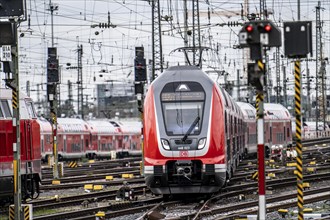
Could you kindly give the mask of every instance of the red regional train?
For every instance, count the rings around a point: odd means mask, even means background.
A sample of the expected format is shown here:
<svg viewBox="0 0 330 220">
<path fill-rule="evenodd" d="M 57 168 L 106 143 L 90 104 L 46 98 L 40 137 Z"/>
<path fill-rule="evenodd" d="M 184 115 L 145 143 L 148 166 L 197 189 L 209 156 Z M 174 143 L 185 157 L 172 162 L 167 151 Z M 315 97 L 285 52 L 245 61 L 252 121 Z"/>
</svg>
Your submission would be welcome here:
<svg viewBox="0 0 330 220">
<path fill-rule="evenodd" d="M 229 181 L 238 165 L 241 158 L 245 156 L 255 155 L 257 151 L 257 137 L 256 110 L 252 105 L 240 102 L 234 102 L 229 95 L 204 73 L 200 68 L 192 66 L 178 66 L 170 68 L 161 74 L 150 86 L 146 95 L 144 106 L 144 171 L 146 183 L 153 193 L 166 195 L 173 194 L 200 193 L 211 193 L 216 192 Z M 267 154 L 276 153 L 274 149 L 284 147 L 290 147 L 292 143 L 291 121 L 289 111 L 279 104 L 264 104 L 265 114 L 264 118 L 265 124 L 265 145 Z"/>
<path fill-rule="evenodd" d="M 249 103 L 241 102 L 237 102 L 238 105 L 242 111 L 246 130 L 244 135 L 245 137 L 244 156 L 249 157 L 255 156 L 257 153 L 257 134 L 256 113 L 256 109 Z"/>
<path fill-rule="evenodd" d="M 145 97 L 144 110 L 144 171 L 146 183 L 153 193 L 166 195 L 171 194 L 196 193 L 212 193 L 218 191 L 232 176 L 239 163 L 240 157 L 244 152 L 244 145 L 245 139 L 244 135 L 243 114 L 241 110 L 224 89 L 221 88 L 199 68 L 194 66 L 174 66 L 165 71 L 151 84 Z"/>
<path fill-rule="evenodd" d="M 265 103 L 264 108 L 265 143 L 266 155 L 268 150 L 271 157 L 275 159 L 279 159 L 281 157 L 281 153 L 283 148 L 288 148 L 292 147 L 292 133 L 291 116 L 288 110 L 281 104 Z"/>
<path fill-rule="evenodd" d="M 57 144 L 59 160 L 78 160 L 83 158 L 94 159 L 96 158 L 101 159 L 110 159 L 121 158 L 131 156 L 136 156 L 141 155 L 141 122 L 132 122 L 122 121 L 118 122 L 105 119 L 101 119 L 85 121 L 81 119 L 73 118 L 57 118 Z M 52 129 L 50 122 L 42 118 L 37 121 L 40 123 L 41 131 L 41 142 L 42 156 L 43 160 L 47 161 L 48 157 L 53 154 Z"/>
<path fill-rule="evenodd" d="M 288 110 L 284 106 L 280 104 L 268 103 L 264 103 L 264 128 L 265 136 L 264 135 L 265 144 L 264 142 L 267 157 L 272 157 L 276 158 L 280 155 L 283 148 L 290 148 L 292 145 L 292 125 L 291 116 Z M 246 124 L 246 134 L 245 132 L 246 142 L 244 152 L 246 156 L 255 156 L 257 153 L 257 137 L 256 110 L 251 104 L 242 102 L 237 102 L 243 113 L 244 117 L 244 121 Z"/>
<path fill-rule="evenodd" d="M 22 197 L 24 200 L 28 198 L 37 198 L 39 194 L 39 185 L 41 177 L 40 127 L 37 121 L 37 117 L 32 100 L 25 95 L 20 93 L 20 148 L 21 152 L 20 156 L 21 162 L 20 170 L 21 176 L 21 181 Z M 13 123 L 12 119 L 13 115 L 12 104 L 12 90 L 0 88 L 0 169 L 0 203 L 3 204 L 12 202 L 14 185 L 13 180 L 14 173 L 13 168 L 13 142 L 16 135 L 13 130 Z"/>
</svg>

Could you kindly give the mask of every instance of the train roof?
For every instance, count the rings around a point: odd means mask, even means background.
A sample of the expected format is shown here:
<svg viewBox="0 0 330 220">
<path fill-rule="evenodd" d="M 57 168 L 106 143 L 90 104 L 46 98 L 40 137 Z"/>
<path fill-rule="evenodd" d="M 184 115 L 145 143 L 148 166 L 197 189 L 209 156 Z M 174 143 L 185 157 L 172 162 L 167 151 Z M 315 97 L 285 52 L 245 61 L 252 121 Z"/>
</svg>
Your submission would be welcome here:
<svg viewBox="0 0 330 220">
<path fill-rule="evenodd" d="M 50 122 L 46 119 L 42 117 L 40 117 L 37 119 L 37 123 L 38 122 L 40 126 L 41 132 L 50 132 L 52 131 L 52 127 Z"/>
<path fill-rule="evenodd" d="M 86 122 L 84 120 L 75 118 L 57 118 L 58 129 L 61 129 L 65 131 L 76 132 L 86 131 L 88 130 L 88 126 Z"/>
<path fill-rule="evenodd" d="M 119 132 L 118 128 L 116 127 L 106 119 L 102 119 L 98 120 L 91 120 L 87 121 L 87 122 L 92 130 L 96 132 L 101 133 L 114 134 Z"/>
<path fill-rule="evenodd" d="M 243 115 L 245 119 L 255 119 L 256 117 L 256 110 L 250 103 L 242 102 L 236 102 L 239 107 L 242 111 Z"/>
<path fill-rule="evenodd" d="M 311 131 L 316 131 L 316 121 L 305 121 L 304 123 L 303 121 L 303 126 L 304 126 L 306 130 Z M 324 125 L 323 122 L 318 122 L 318 130 L 321 131 L 324 129 Z M 325 130 L 329 130 L 330 129 L 328 125 L 326 123 L 325 128 Z M 294 122 L 293 124 L 295 124 Z"/>
<path fill-rule="evenodd" d="M 120 121 L 118 122 L 123 133 L 134 133 L 139 134 L 141 133 L 142 123 L 139 121 Z"/>
<path fill-rule="evenodd" d="M 184 66 L 173 66 L 168 68 L 153 81 L 152 84 L 156 85 L 160 84 L 163 85 L 167 83 L 167 82 L 171 82 L 182 81 L 182 82 L 187 81 L 197 81 L 203 84 L 204 83 L 214 84 L 214 81 L 200 68 L 196 66 L 193 66 L 188 65 Z"/>
<path fill-rule="evenodd" d="M 20 91 L 19 96 L 20 102 L 19 101 L 20 112 L 20 119 L 35 119 L 38 117 L 34 108 L 33 101 L 30 97 L 25 94 L 21 92 Z M 12 107 L 12 90 L 10 89 L 4 88 L 0 88 L 0 97 L 1 101 L 0 106 L 0 118 L 12 118 L 13 114 Z"/>
<path fill-rule="evenodd" d="M 289 112 L 284 106 L 280 104 L 270 103 L 264 103 L 264 118 L 267 119 L 286 119 L 291 120 L 291 116 Z"/>
</svg>

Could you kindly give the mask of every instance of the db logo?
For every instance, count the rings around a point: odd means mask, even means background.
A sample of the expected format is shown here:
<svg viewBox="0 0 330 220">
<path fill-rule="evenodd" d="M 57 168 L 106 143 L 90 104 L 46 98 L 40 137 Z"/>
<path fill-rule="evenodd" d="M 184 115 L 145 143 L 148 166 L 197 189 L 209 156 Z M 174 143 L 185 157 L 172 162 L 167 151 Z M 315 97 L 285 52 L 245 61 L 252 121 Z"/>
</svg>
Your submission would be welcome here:
<svg viewBox="0 0 330 220">
<path fill-rule="evenodd" d="M 180 151 L 179 156 L 182 157 L 188 157 L 188 151 Z"/>
</svg>

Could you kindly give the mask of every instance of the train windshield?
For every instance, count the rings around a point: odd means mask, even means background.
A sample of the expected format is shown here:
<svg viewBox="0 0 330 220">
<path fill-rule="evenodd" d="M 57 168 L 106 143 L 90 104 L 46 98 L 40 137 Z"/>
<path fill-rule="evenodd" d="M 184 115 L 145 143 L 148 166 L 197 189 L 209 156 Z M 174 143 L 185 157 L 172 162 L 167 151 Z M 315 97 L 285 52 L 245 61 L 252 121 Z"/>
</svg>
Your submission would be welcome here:
<svg viewBox="0 0 330 220">
<path fill-rule="evenodd" d="M 186 135 L 188 131 L 190 133 L 187 135 L 198 135 L 200 132 L 203 119 L 203 113 L 205 98 L 205 93 L 202 87 L 199 83 L 193 82 L 175 82 L 166 84 L 164 88 L 161 93 L 161 97 L 162 109 L 166 132 L 168 136 L 177 135 Z M 196 117 L 198 119 L 196 122 Z"/>
</svg>

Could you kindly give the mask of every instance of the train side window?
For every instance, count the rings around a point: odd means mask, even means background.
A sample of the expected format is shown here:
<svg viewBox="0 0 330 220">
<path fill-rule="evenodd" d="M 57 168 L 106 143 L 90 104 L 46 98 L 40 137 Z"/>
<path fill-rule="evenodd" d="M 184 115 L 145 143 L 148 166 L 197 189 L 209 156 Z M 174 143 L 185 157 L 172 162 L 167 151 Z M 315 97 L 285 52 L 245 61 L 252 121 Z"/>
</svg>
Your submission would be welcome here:
<svg viewBox="0 0 330 220">
<path fill-rule="evenodd" d="M 3 111 L 3 116 L 6 118 L 12 117 L 12 114 L 7 100 L 1 100 L 1 104 Z"/>
<path fill-rule="evenodd" d="M 226 98 L 225 92 L 223 88 L 221 88 L 223 96 L 224 97 L 226 106 L 230 106 L 228 104 L 227 96 Z"/>
<path fill-rule="evenodd" d="M 0 133 L 1 146 L 0 149 L 0 154 L 1 158 L 3 156 L 7 157 L 5 156 L 9 156 L 7 154 L 6 148 L 7 150 L 7 143 L 6 145 L 7 140 L 6 135 L 5 133 Z"/>
<path fill-rule="evenodd" d="M 225 112 L 225 131 L 227 135 L 228 133 L 227 134 L 228 131 L 228 127 L 227 129 L 228 123 L 227 119 L 228 121 L 227 116 L 227 112 Z"/>
<path fill-rule="evenodd" d="M 230 130 L 232 136 L 233 134 L 233 116 L 230 116 Z"/>
<path fill-rule="evenodd" d="M 41 139 L 41 151 L 44 152 L 44 139 Z"/>
</svg>

